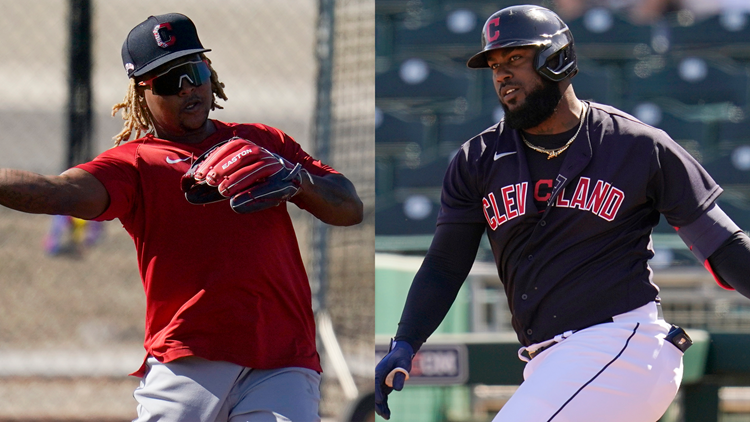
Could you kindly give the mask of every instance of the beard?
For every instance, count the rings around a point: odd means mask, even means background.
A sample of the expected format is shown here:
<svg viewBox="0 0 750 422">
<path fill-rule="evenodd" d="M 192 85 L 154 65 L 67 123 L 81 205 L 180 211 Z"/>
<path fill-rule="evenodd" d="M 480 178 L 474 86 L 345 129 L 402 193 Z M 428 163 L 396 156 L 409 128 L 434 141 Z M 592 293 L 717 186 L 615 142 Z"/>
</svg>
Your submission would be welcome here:
<svg viewBox="0 0 750 422">
<path fill-rule="evenodd" d="M 501 101 L 500 103 L 505 113 L 505 122 L 511 129 L 524 130 L 536 127 L 552 116 L 562 97 L 558 84 L 541 77 L 541 86 L 530 92 L 525 99 L 515 110 L 511 111 L 506 104 Z"/>
</svg>

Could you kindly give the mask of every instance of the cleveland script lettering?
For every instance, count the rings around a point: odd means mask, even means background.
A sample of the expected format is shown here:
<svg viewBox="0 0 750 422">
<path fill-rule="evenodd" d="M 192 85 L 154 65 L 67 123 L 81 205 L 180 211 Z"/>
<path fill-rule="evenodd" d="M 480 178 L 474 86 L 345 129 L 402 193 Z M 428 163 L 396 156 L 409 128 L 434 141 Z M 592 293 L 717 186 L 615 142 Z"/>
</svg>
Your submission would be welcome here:
<svg viewBox="0 0 750 422">
<path fill-rule="evenodd" d="M 561 208 L 576 208 L 585 211 L 590 211 L 594 214 L 608 221 L 613 221 L 621 206 L 625 197 L 625 193 L 621 190 L 602 180 L 597 180 L 590 194 L 589 189 L 591 183 L 591 179 L 587 177 L 581 177 L 570 199 L 565 199 L 565 189 L 562 190 L 555 200 L 554 206 Z"/>
<path fill-rule="evenodd" d="M 610 183 L 599 179 L 594 184 L 589 177 L 581 177 L 569 199 L 565 198 L 566 188 L 562 189 L 554 201 L 554 206 L 560 208 L 578 209 L 584 211 L 588 211 L 607 221 L 613 221 L 624 201 L 625 193 Z M 513 184 L 502 187 L 499 196 L 492 192 L 482 199 L 484 214 L 491 230 L 495 230 L 504 223 L 526 213 L 526 196 L 528 189 L 528 181 L 518 184 Z M 550 194 L 540 195 L 541 191 L 551 186 L 551 180 L 539 180 L 534 187 L 534 199 L 548 199 Z M 502 207 L 498 205 L 498 196 L 501 203 Z"/>
<path fill-rule="evenodd" d="M 500 189 L 501 194 L 500 197 L 503 203 L 504 214 L 501 215 L 499 209 L 494 193 L 490 192 L 487 197 L 482 199 L 485 216 L 491 229 L 495 230 L 501 225 L 510 220 L 526 213 L 526 194 L 528 190 L 528 182 L 524 182 L 520 184 L 513 184 L 505 186 Z M 491 217 L 487 210 L 491 208 L 493 216 Z"/>
</svg>

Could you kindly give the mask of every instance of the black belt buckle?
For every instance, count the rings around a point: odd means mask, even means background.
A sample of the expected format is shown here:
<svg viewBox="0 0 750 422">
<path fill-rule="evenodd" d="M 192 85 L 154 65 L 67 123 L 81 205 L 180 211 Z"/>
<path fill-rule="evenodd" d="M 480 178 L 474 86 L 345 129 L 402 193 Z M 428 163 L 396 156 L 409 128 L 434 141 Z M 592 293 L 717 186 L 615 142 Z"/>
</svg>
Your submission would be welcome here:
<svg viewBox="0 0 750 422">
<path fill-rule="evenodd" d="M 684 353 L 693 343 L 692 339 L 688 335 L 683 328 L 672 324 L 671 328 L 666 337 L 666 341 L 667 340 Z"/>
</svg>

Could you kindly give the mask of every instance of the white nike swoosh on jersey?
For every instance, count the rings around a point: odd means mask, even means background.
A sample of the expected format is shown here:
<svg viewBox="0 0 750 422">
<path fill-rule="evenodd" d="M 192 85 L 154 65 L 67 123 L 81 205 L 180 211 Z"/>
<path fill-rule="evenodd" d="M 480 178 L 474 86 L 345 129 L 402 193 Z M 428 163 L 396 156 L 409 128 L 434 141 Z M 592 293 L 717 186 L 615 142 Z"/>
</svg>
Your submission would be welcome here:
<svg viewBox="0 0 750 422">
<path fill-rule="evenodd" d="M 188 160 L 191 157 L 186 157 L 182 159 L 173 159 L 169 157 L 166 157 L 166 162 L 169 164 L 175 164 L 184 161 Z"/>
<path fill-rule="evenodd" d="M 494 159 L 495 161 L 502 157 L 510 155 L 515 154 L 518 152 L 516 151 L 509 151 L 511 152 L 499 153 L 495 153 L 494 155 Z"/>
</svg>

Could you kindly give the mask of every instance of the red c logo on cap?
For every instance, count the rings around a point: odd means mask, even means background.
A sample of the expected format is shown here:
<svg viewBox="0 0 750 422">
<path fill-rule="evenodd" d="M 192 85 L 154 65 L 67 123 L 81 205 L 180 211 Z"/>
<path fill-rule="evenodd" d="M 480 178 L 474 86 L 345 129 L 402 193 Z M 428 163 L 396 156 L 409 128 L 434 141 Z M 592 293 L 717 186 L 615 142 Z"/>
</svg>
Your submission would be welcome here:
<svg viewBox="0 0 750 422">
<path fill-rule="evenodd" d="M 498 28 L 500 23 L 500 19 L 501 18 L 497 17 L 487 22 L 487 33 L 486 35 L 487 43 L 491 42 L 497 39 L 500 35 L 499 29 L 492 29 L 494 28 Z"/>
<path fill-rule="evenodd" d="M 167 22 L 155 26 L 153 30 L 153 34 L 158 45 L 163 48 L 166 48 L 172 45 L 176 42 L 176 38 L 167 32 L 172 30 L 171 24 Z M 166 40 L 162 39 L 162 30 L 164 29 L 163 33 L 168 37 Z"/>
</svg>

